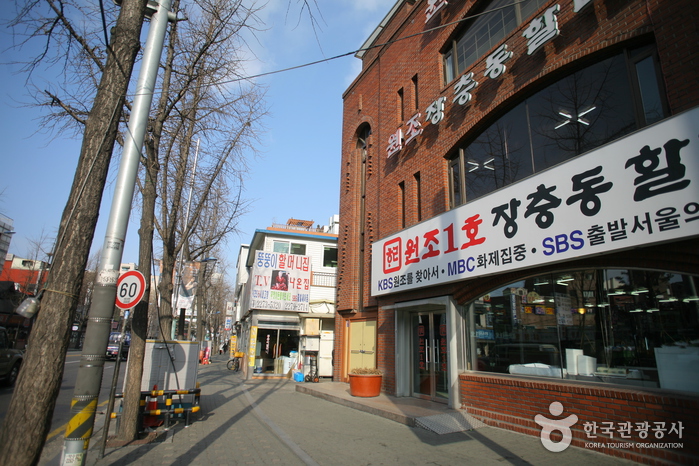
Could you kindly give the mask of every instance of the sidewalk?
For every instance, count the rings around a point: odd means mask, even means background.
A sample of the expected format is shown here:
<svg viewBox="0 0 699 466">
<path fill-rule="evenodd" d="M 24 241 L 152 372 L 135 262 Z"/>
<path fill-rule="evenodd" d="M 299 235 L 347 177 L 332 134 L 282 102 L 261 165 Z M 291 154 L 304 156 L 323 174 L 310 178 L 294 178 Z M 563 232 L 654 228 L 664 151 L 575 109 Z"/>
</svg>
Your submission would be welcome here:
<svg viewBox="0 0 699 466">
<path fill-rule="evenodd" d="M 103 424 L 99 421 L 89 448 L 86 465 L 179 465 L 280 464 L 284 465 L 459 464 L 577 465 L 581 464 L 616 465 L 632 463 L 574 447 L 559 453 L 547 452 L 537 438 L 485 426 L 441 404 L 410 398 L 397 398 L 384 395 L 373 398 L 350 397 L 347 383 L 298 383 L 285 379 L 244 381 L 241 374 L 227 371 L 224 357 L 215 356 L 212 364 L 200 367 L 201 411 L 194 416 L 191 426 L 185 428 L 181 420 L 167 431 L 158 431 L 157 441 L 123 446 L 107 446 L 104 458 L 99 458 Z M 60 465 L 60 454 L 48 454 L 45 447 L 41 465 Z"/>
</svg>

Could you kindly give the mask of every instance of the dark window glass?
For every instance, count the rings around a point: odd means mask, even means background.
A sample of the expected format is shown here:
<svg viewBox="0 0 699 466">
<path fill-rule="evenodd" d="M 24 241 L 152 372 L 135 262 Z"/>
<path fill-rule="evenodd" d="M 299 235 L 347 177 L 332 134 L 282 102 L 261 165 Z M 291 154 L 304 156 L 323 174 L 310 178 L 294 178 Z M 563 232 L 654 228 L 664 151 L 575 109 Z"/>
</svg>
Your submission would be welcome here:
<svg viewBox="0 0 699 466">
<path fill-rule="evenodd" d="M 449 82 L 469 68 L 475 62 L 521 24 L 523 20 L 527 19 L 542 6 L 547 3 L 547 0 L 526 0 L 521 3 L 512 4 L 512 0 L 493 0 L 482 11 L 487 13 L 477 16 L 467 27 L 463 34 L 456 38 L 452 47 L 444 54 L 446 82 Z M 451 62 L 455 57 L 456 63 Z"/>
<path fill-rule="evenodd" d="M 465 147 L 461 148 L 450 164 L 452 207 L 474 200 L 496 190 L 622 137 L 649 123 L 665 117 L 662 96 L 658 83 L 652 47 L 643 47 L 643 55 L 635 62 L 626 60 L 626 53 L 621 53 L 569 75 L 531 96 L 497 120 Z M 629 75 L 638 76 L 639 86 L 630 86 Z M 642 106 L 643 112 L 635 110 Z"/>
<path fill-rule="evenodd" d="M 452 193 L 452 206 L 457 206 L 463 203 L 462 194 L 462 180 L 460 162 L 460 158 L 457 157 L 450 162 L 450 176 L 452 183 L 451 191 Z"/>
<path fill-rule="evenodd" d="M 414 173 L 415 187 L 416 209 L 417 217 L 417 221 L 422 221 L 422 202 L 421 198 L 422 196 L 421 177 L 420 172 Z"/>
<path fill-rule="evenodd" d="M 337 267 L 337 262 L 338 252 L 337 248 L 331 247 L 324 247 L 323 266 L 326 267 Z"/>
<path fill-rule="evenodd" d="M 306 253 L 306 245 L 304 244 L 297 244 L 291 243 L 290 253 L 296 255 L 305 255 Z"/>
<path fill-rule="evenodd" d="M 646 124 L 650 124 L 661 120 L 664 116 L 662 101 L 658 84 L 656 68 L 653 57 L 647 57 L 636 64 L 636 71 L 641 97 L 643 112 Z"/>
<path fill-rule="evenodd" d="M 531 159 L 526 121 L 526 105 L 523 103 L 492 125 L 463 151 L 466 188 L 466 201 L 471 201 L 532 174 Z"/>
<path fill-rule="evenodd" d="M 559 81 L 528 99 L 535 172 L 549 168 L 582 153 L 626 135 L 637 128 L 633 104 L 624 57 L 620 54 L 577 72 Z"/>
</svg>

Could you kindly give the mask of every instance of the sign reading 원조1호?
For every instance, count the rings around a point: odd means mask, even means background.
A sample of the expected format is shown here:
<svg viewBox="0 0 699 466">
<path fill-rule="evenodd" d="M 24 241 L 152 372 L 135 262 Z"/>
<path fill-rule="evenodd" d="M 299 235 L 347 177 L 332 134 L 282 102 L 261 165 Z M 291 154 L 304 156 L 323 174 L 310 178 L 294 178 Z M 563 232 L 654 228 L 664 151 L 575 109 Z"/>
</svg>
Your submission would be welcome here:
<svg viewBox="0 0 699 466">
<path fill-rule="evenodd" d="M 309 312 L 310 278 L 311 273 L 310 258 L 306 256 L 272 252 L 256 251 L 251 280 L 251 291 L 250 308 L 257 309 L 276 310 L 302 312 Z"/>
<path fill-rule="evenodd" d="M 637 132 L 462 206 L 376 242 L 372 246 L 371 293 L 375 296 L 499 273 L 699 235 L 699 107 Z"/>
</svg>

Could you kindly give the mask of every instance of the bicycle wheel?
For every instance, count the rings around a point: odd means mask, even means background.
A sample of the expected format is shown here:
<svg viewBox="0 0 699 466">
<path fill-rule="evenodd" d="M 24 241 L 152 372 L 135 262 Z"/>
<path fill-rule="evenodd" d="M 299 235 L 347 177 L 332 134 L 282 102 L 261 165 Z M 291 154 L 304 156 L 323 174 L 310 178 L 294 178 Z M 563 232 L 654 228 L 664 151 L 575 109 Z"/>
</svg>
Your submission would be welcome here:
<svg viewBox="0 0 699 466">
<path fill-rule="evenodd" d="M 236 365 L 236 360 L 233 359 L 229 359 L 227 363 L 227 369 L 230 370 L 237 370 Z"/>
</svg>

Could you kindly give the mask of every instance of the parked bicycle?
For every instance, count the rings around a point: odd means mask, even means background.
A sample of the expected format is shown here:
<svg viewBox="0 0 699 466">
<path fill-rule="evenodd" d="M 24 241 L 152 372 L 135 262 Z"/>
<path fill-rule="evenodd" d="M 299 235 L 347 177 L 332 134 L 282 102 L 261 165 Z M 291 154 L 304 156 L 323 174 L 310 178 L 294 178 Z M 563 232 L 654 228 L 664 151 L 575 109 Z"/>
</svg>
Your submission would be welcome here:
<svg viewBox="0 0 699 466">
<path fill-rule="evenodd" d="M 234 357 L 229 359 L 227 363 L 227 366 L 228 370 L 239 371 L 241 364 L 241 362 L 244 356 L 244 353 L 240 352 L 235 352 Z"/>
</svg>

